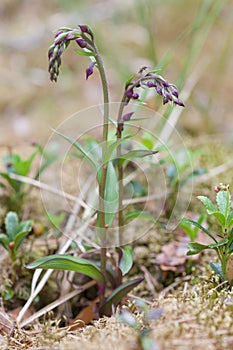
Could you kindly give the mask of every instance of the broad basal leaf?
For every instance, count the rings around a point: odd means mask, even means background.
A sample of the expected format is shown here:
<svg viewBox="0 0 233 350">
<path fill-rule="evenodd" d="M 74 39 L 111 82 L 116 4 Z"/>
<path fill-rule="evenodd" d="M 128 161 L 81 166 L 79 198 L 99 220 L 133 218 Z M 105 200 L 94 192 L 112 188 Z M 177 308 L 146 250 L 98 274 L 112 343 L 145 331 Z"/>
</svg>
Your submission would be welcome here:
<svg viewBox="0 0 233 350">
<path fill-rule="evenodd" d="M 38 259 L 31 263 L 25 266 L 29 269 L 35 269 L 40 268 L 44 269 L 65 270 L 74 271 L 88 276 L 92 278 L 101 283 L 104 283 L 104 278 L 100 270 L 94 263 L 82 258 L 77 258 L 72 256 L 64 255 L 56 254 L 58 255 L 53 255 Z"/>
<path fill-rule="evenodd" d="M 124 296 L 125 296 L 134 288 L 140 283 L 143 281 L 143 278 L 139 278 L 123 283 L 123 284 L 114 290 L 106 300 L 105 304 L 99 309 L 100 316 L 104 315 L 109 316 L 111 316 L 113 307 L 116 307 Z"/>
</svg>

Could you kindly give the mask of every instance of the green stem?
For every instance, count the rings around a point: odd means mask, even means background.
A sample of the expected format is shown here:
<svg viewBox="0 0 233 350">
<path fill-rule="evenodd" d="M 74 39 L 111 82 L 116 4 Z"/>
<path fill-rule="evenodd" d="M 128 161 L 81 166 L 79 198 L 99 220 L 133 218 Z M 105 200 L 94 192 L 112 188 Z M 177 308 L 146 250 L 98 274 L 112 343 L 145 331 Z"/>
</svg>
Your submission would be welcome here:
<svg viewBox="0 0 233 350">
<path fill-rule="evenodd" d="M 118 227 L 118 238 L 119 246 L 123 245 L 122 244 L 123 230 L 124 221 L 123 206 L 123 175 L 124 171 L 123 167 L 120 162 L 117 163 L 118 175 Z M 123 130 L 121 125 L 121 121 L 125 104 L 126 97 L 124 93 L 118 113 L 117 126 L 117 140 L 118 140 L 122 138 L 122 132 Z M 122 251 L 118 250 L 118 264 L 117 268 L 118 280 L 118 284 L 119 286 L 122 282 L 122 274 L 119 268 L 120 261 L 121 257 L 121 252 Z M 121 144 L 117 147 L 117 159 L 119 160 L 121 157 L 122 153 L 122 149 Z"/>
<path fill-rule="evenodd" d="M 101 270 L 103 275 L 106 281 L 106 269 L 107 249 L 104 247 L 106 243 L 106 235 L 107 229 L 105 221 L 105 206 L 104 202 L 105 194 L 106 180 L 108 167 L 104 163 L 105 156 L 107 149 L 108 134 L 109 118 L 109 103 L 108 86 L 105 72 L 102 60 L 98 50 L 95 44 L 93 42 L 93 47 L 96 54 L 95 57 L 101 79 L 103 92 L 104 102 L 104 110 L 103 133 L 102 156 L 102 161 L 101 174 L 99 182 L 99 204 L 98 219 L 97 221 L 100 228 L 101 236 Z M 101 287 L 100 301 L 100 305 L 103 305 L 105 301 L 105 282 Z"/>
</svg>

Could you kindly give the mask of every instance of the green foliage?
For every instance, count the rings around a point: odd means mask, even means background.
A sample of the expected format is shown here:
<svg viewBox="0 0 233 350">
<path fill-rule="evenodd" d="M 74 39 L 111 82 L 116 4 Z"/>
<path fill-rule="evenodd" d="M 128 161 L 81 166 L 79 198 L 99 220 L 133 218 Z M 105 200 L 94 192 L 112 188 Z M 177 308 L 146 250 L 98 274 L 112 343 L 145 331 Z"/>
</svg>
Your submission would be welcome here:
<svg viewBox="0 0 233 350">
<path fill-rule="evenodd" d="M 24 239 L 27 237 L 30 232 L 32 228 L 32 221 L 30 220 L 19 223 L 18 215 L 14 212 L 8 212 L 5 219 L 5 227 L 6 233 L 1 233 L 0 236 L 0 243 L 8 252 L 13 262 L 15 260 L 17 256 L 17 252 Z"/>
<path fill-rule="evenodd" d="M 198 196 L 198 199 L 202 202 L 206 209 L 208 215 L 216 217 L 217 222 L 221 228 L 221 232 L 215 235 L 201 225 L 198 221 L 194 221 L 184 217 L 180 226 L 188 228 L 192 231 L 191 227 L 193 226 L 200 230 L 211 238 L 214 243 L 206 245 L 201 244 L 196 242 L 189 243 L 187 255 L 192 255 L 197 254 L 207 249 L 211 249 L 215 250 L 219 259 L 220 263 L 211 263 L 210 265 L 214 272 L 218 274 L 224 281 L 228 279 L 231 284 L 232 274 L 231 267 L 229 266 L 227 267 L 228 261 L 231 255 L 232 251 L 233 237 L 232 228 L 233 220 L 232 222 L 233 212 L 232 207 L 231 196 L 228 185 L 219 184 L 221 185 L 215 187 L 216 196 L 216 200 L 217 208 L 213 203 L 208 197 L 202 196 Z"/>
<path fill-rule="evenodd" d="M 157 345 L 154 340 L 152 340 L 149 336 L 151 330 L 150 323 L 152 320 L 156 320 L 161 317 L 162 313 L 162 309 L 148 309 L 148 308 L 145 302 L 139 299 L 140 300 L 135 300 L 122 309 L 121 313 L 117 317 L 120 321 L 137 331 L 138 335 L 137 337 L 138 343 L 141 349 L 146 350 L 156 349 Z M 140 322 L 135 314 L 137 313 L 141 315 Z"/>
</svg>

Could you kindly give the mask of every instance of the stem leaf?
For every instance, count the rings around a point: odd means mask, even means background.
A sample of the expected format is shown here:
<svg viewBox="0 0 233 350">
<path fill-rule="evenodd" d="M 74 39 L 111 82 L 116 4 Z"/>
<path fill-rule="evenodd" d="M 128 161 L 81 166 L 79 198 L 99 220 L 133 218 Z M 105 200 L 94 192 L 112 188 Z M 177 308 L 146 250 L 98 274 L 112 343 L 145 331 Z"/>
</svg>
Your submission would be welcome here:
<svg viewBox="0 0 233 350">
<path fill-rule="evenodd" d="M 104 315 L 109 316 L 111 316 L 113 307 L 116 307 L 124 296 L 126 295 L 134 288 L 144 280 L 143 278 L 138 278 L 124 283 L 114 290 L 109 296 L 106 300 L 104 304 L 100 309 L 100 316 Z"/>
<path fill-rule="evenodd" d="M 135 151 L 131 151 L 121 156 L 121 158 L 119 160 L 120 165 L 124 165 L 122 164 L 127 160 L 131 161 L 132 160 L 136 158 L 141 158 L 158 153 L 158 151 L 148 150 L 133 150 Z"/>
<path fill-rule="evenodd" d="M 120 261 L 119 267 L 121 271 L 123 276 L 127 274 L 130 270 L 133 264 L 133 260 L 134 254 L 132 246 L 127 245 L 125 246 L 120 248 L 122 255 Z"/>
<path fill-rule="evenodd" d="M 91 155 L 89 151 L 87 150 L 80 144 L 76 141 L 65 135 L 61 133 L 56 130 L 52 129 L 52 131 L 53 131 L 60 136 L 66 140 L 80 152 L 82 153 L 82 154 L 85 158 L 94 168 L 94 169 L 98 169 L 99 164 L 96 162 L 95 158 Z"/>
</svg>

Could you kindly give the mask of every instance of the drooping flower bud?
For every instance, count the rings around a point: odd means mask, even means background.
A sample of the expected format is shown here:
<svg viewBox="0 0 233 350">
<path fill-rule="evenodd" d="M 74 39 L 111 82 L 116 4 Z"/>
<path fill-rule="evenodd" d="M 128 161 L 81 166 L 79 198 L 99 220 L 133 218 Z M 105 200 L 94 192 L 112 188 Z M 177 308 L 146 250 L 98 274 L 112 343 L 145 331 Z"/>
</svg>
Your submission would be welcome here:
<svg viewBox="0 0 233 350">
<path fill-rule="evenodd" d="M 86 80 L 88 80 L 89 76 L 93 74 L 95 63 L 96 65 L 96 62 L 92 62 L 88 68 L 86 70 Z"/>
<path fill-rule="evenodd" d="M 85 48 L 87 46 L 87 42 L 83 39 L 81 38 L 79 38 L 75 40 L 78 45 L 82 48 Z"/>
<path fill-rule="evenodd" d="M 129 121 L 134 113 L 135 112 L 131 112 L 126 114 L 123 116 L 123 121 Z"/>
</svg>

